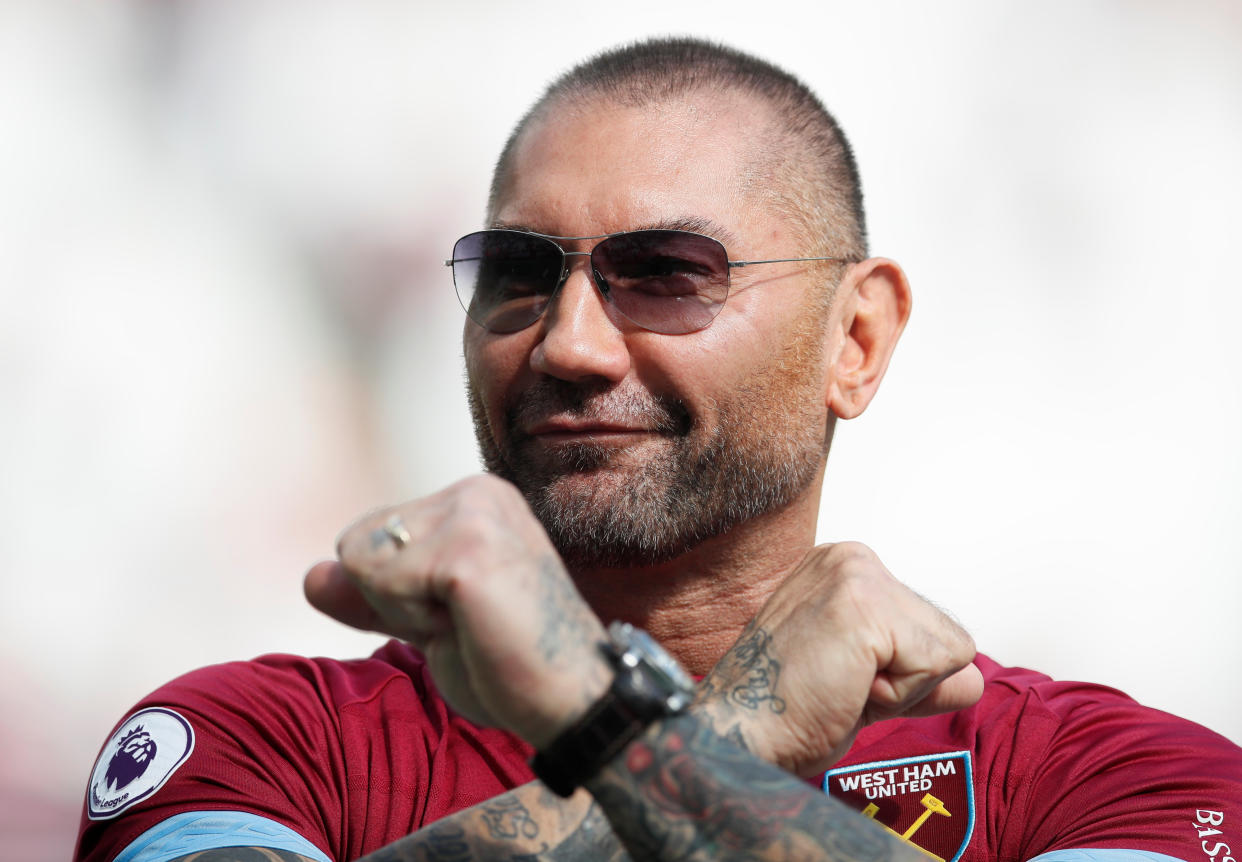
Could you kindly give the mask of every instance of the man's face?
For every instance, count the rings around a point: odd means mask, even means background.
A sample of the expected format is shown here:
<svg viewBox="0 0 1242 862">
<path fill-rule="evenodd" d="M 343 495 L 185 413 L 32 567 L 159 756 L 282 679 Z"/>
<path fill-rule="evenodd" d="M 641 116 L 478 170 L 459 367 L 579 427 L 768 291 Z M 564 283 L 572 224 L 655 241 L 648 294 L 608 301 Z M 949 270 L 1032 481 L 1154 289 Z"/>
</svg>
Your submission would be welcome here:
<svg viewBox="0 0 1242 862">
<path fill-rule="evenodd" d="M 680 336 L 644 331 L 615 312 L 591 283 L 586 258 L 574 257 L 572 273 L 547 313 L 527 330 L 493 335 L 467 320 L 464 339 L 472 411 L 486 467 L 519 486 L 570 566 L 630 566 L 669 560 L 737 524 L 786 505 L 817 485 L 826 447 L 824 312 L 816 293 L 825 274 L 804 263 L 771 264 L 734 271 L 729 299 L 709 328 Z M 588 236 L 643 228 L 688 227 L 722 240 L 731 259 L 772 259 L 805 255 L 789 222 L 765 206 L 754 167 L 759 162 L 763 107 L 741 97 L 710 95 L 634 109 L 603 103 L 586 110 L 559 110 L 527 132 L 516 151 L 508 187 L 499 202 L 493 224 L 560 236 Z M 565 242 L 566 250 L 589 251 L 595 241 Z"/>
</svg>

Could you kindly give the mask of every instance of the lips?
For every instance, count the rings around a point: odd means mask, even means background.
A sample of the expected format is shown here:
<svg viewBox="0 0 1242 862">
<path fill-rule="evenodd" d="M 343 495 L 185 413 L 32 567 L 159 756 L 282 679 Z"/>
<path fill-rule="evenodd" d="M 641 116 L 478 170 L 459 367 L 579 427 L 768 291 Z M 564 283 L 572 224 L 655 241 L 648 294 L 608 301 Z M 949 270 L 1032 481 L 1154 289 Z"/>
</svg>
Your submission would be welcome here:
<svg viewBox="0 0 1242 862">
<path fill-rule="evenodd" d="M 591 420 L 571 419 L 566 418 L 539 421 L 521 430 L 524 434 L 531 437 L 570 437 L 643 434 L 656 433 L 654 428 L 627 423 L 595 419 Z"/>
<path fill-rule="evenodd" d="M 519 394 L 513 403 L 505 409 L 503 427 L 515 445 L 534 440 L 553 445 L 560 443 L 595 442 L 607 445 L 629 443 L 653 435 L 677 436 L 688 434 L 691 424 L 689 414 L 684 405 L 676 399 L 656 395 L 633 383 L 621 386 L 578 383 L 543 377 Z"/>
</svg>

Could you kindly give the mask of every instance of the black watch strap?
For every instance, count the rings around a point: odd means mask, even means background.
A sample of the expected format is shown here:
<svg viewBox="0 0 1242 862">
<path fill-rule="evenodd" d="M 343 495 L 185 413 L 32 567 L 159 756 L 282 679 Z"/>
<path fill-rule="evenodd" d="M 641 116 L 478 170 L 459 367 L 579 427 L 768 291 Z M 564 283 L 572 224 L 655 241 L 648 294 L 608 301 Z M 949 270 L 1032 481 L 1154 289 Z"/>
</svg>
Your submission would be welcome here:
<svg viewBox="0 0 1242 862">
<path fill-rule="evenodd" d="M 535 755 L 531 764 L 536 776 L 558 795 L 568 797 L 577 788 L 593 777 L 627 745 L 658 718 L 682 710 L 689 701 L 689 695 L 674 696 L 673 686 L 677 685 L 652 667 L 648 660 L 615 642 L 617 635 L 610 629 L 615 643 L 600 646 L 613 664 L 616 673 L 608 691 L 571 727 Z M 637 632 L 651 645 L 646 651 L 658 650 L 646 635 L 625 625 L 621 633 Z M 692 692 L 693 684 L 687 676 L 683 684 Z"/>
<path fill-rule="evenodd" d="M 593 777 L 648 725 L 657 716 L 640 714 L 631 701 L 617 693 L 618 680 L 633 673 L 632 669 L 620 668 L 612 686 L 575 725 L 563 733 L 544 750 L 536 753 L 532 761 L 532 768 L 538 778 L 559 796 L 568 797 L 587 780 Z"/>
</svg>

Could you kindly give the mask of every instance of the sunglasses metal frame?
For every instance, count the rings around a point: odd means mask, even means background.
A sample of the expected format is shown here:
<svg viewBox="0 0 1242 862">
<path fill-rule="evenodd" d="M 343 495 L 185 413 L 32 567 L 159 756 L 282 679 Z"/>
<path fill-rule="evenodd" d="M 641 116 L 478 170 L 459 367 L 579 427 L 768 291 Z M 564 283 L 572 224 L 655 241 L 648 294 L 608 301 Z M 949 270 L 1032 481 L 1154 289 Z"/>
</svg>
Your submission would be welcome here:
<svg viewBox="0 0 1242 862">
<path fill-rule="evenodd" d="M 556 283 L 548 294 L 549 301 L 557 294 L 567 278 L 569 270 L 567 263 L 569 257 L 576 256 L 592 257 L 595 247 L 588 251 L 568 251 L 559 244 L 564 241 L 606 240 L 629 235 L 651 232 L 684 234 L 705 239 L 717 245 L 724 251 L 728 269 L 771 263 L 831 261 L 854 264 L 858 260 L 850 257 L 803 257 L 751 260 L 729 260 L 727 249 L 721 241 L 708 235 L 692 231 L 658 228 L 646 228 L 599 235 L 573 236 L 558 236 L 511 228 L 487 228 L 464 235 L 454 245 L 469 236 L 482 233 L 506 233 L 521 234 L 549 241 L 558 248 L 562 256 L 561 273 Z M 444 260 L 444 266 L 451 267 L 458 262 L 468 262 L 479 258 L 454 258 Z M 546 306 L 530 323 L 525 326 L 533 325 L 546 312 Z M 637 321 L 631 321 L 644 329 L 658 332 Z M 714 315 L 701 329 L 707 328 L 715 319 Z M 605 300 L 611 304 L 611 298 L 605 292 Z M 721 308 L 727 300 L 727 294 L 721 302 Z M 690 334 L 686 333 L 664 333 L 666 334 Z"/>
</svg>

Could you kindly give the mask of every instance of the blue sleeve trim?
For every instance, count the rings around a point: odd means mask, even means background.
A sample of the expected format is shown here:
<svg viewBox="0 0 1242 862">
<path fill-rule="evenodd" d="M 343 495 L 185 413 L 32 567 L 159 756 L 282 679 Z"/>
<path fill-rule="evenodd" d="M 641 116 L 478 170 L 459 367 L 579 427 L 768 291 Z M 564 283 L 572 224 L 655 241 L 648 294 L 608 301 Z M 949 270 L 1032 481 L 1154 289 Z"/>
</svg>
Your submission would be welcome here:
<svg viewBox="0 0 1242 862">
<path fill-rule="evenodd" d="M 1028 862 L 1184 862 L 1186 861 L 1163 854 L 1147 851 L 1123 849 L 1068 849 L 1049 852 L 1033 858 Z"/>
<path fill-rule="evenodd" d="M 244 812 L 224 811 L 182 813 L 169 818 L 149 829 L 128 845 L 113 862 L 169 862 L 187 854 L 225 847 L 260 847 L 294 852 L 317 862 L 333 862 L 321 850 L 287 826 L 266 818 Z"/>
</svg>

